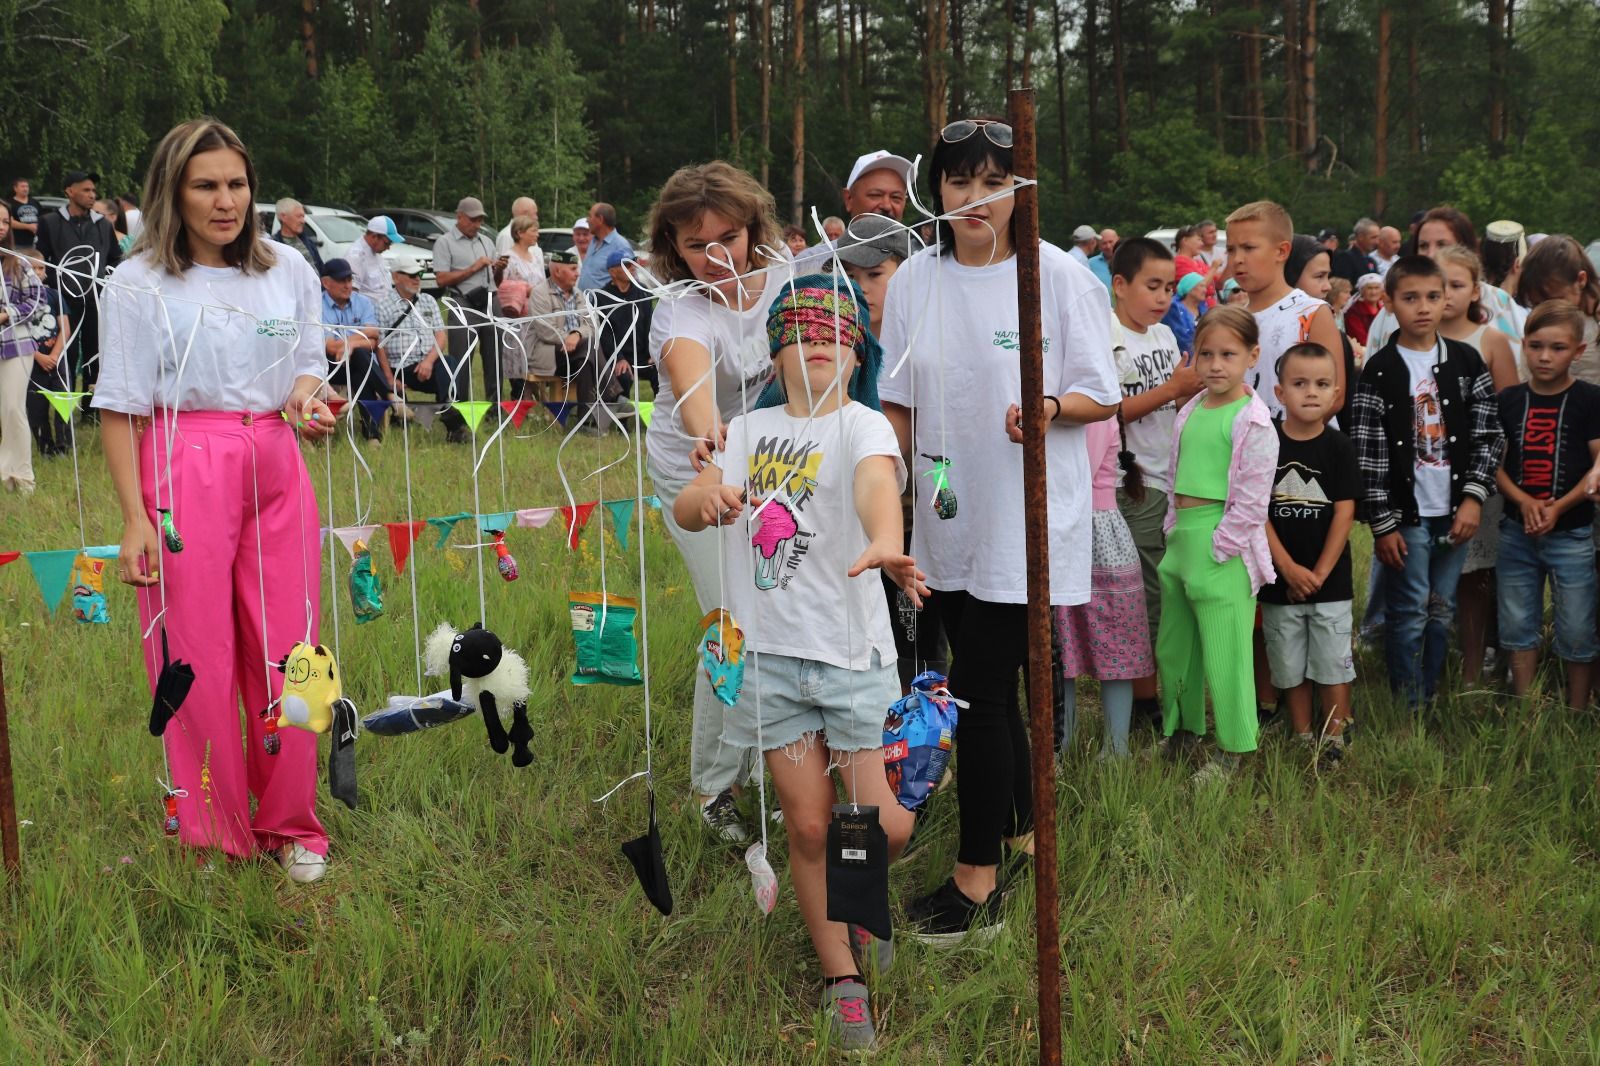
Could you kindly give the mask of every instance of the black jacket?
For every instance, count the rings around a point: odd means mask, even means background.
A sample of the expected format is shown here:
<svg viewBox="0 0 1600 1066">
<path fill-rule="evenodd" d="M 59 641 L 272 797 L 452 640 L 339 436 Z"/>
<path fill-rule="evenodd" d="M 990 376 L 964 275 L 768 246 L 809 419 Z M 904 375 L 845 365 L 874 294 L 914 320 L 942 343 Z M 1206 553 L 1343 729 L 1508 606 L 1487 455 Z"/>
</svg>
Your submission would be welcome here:
<svg viewBox="0 0 1600 1066">
<path fill-rule="evenodd" d="M 66 207 L 60 209 L 41 213 L 37 238 L 37 247 L 48 263 L 55 267 L 66 260 L 69 269 L 84 274 L 89 272 L 91 254 L 98 265 L 98 277 L 104 277 L 123 257 L 111 222 L 96 213 L 79 217 L 70 216 Z M 63 292 L 70 302 L 81 303 L 86 283 L 82 278 L 58 278 L 52 269 L 49 284 Z"/>
<path fill-rule="evenodd" d="M 1421 521 L 1414 491 L 1416 418 L 1408 368 L 1398 351 L 1397 335 L 1367 359 L 1356 388 L 1349 429 L 1360 467 L 1362 489 L 1358 505 L 1359 517 L 1370 524 L 1373 537 L 1386 535 L 1402 525 L 1416 525 Z M 1441 338 L 1446 356 L 1433 366 L 1451 476 L 1451 512 L 1468 496 L 1481 502 L 1494 492 L 1495 477 L 1505 445 L 1493 382 L 1477 350 L 1465 343 Z"/>
</svg>

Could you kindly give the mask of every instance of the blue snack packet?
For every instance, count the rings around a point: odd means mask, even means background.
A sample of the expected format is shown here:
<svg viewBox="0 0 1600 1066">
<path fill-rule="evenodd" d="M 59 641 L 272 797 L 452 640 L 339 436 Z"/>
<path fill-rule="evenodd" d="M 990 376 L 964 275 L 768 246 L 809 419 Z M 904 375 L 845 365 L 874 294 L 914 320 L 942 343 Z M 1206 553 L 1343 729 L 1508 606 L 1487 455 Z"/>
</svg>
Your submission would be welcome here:
<svg viewBox="0 0 1600 1066">
<path fill-rule="evenodd" d="M 936 672 L 929 671 L 918 675 L 912 682 L 913 691 L 890 706 L 883 733 L 884 761 L 889 784 L 901 805 L 910 811 L 918 808 L 942 779 L 948 764 L 958 717 L 958 709 L 968 705 L 953 697 L 945 686 L 946 677 Z"/>
</svg>

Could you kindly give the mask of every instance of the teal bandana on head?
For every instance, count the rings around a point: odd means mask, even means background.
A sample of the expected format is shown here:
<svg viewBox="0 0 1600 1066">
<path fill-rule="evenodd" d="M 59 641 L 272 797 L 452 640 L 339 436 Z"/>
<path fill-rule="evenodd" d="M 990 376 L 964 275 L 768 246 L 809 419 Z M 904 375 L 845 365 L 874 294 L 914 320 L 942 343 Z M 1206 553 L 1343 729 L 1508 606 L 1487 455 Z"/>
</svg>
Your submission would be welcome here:
<svg viewBox="0 0 1600 1066">
<path fill-rule="evenodd" d="M 800 276 L 785 284 L 769 307 L 768 335 L 773 356 L 788 345 L 810 341 L 838 341 L 855 351 L 859 364 L 850 377 L 847 391 L 853 400 L 880 411 L 876 382 L 882 363 L 882 351 L 870 328 L 870 321 L 863 312 L 867 302 L 858 287 L 848 279 L 819 273 Z M 784 405 L 786 399 L 781 381 L 775 376 L 763 391 L 756 404 L 757 409 Z"/>
</svg>

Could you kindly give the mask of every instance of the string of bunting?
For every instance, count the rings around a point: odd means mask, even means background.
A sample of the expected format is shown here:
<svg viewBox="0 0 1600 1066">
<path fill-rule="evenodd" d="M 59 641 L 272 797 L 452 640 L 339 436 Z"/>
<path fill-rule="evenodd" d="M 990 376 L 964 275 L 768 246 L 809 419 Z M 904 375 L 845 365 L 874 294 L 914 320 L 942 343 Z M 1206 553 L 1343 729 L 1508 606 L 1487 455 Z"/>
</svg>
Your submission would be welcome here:
<svg viewBox="0 0 1600 1066">
<path fill-rule="evenodd" d="M 380 527 L 386 532 L 397 574 L 402 573 L 417 537 L 430 527 L 440 531 L 436 547 L 444 548 L 457 524 L 473 518 L 479 535 L 508 531 L 512 528 L 542 529 L 558 515 L 562 516 L 568 550 L 576 550 L 581 535 L 596 508 L 602 506 L 612 516 L 613 532 L 624 549 L 628 546 L 628 528 L 638 500 L 632 498 L 603 501 L 590 501 L 571 506 L 525 508 L 514 511 L 475 515 L 465 512 L 407 522 L 387 522 L 321 529 L 323 544 L 331 532 L 354 559 L 356 541 L 368 542 Z M 25 558 L 49 613 L 54 614 L 70 584 L 75 561 L 81 556 L 94 560 L 115 560 L 120 552 L 120 545 L 112 544 L 69 549 L 30 551 L 0 550 L 0 567 Z M 658 495 L 644 497 L 645 505 L 658 511 L 662 505 Z"/>
</svg>

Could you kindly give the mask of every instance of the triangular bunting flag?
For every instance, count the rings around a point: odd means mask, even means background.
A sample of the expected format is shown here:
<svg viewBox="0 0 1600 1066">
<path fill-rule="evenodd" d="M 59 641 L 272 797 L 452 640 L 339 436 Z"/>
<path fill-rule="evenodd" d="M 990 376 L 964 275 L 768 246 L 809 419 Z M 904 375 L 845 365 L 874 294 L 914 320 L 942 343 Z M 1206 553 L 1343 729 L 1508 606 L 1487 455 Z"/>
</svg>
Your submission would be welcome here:
<svg viewBox="0 0 1600 1066">
<path fill-rule="evenodd" d="M 406 561 L 411 551 L 414 539 L 426 525 L 426 521 L 419 520 L 409 523 L 386 523 L 385 527 L 397 574 L 403 573 Z"/>
<path fill-rule="evenodd" d="M 0 567 L 15 561 L 23 554 L 19 551 L 9 551 L 7 552 L 0 552 Z"/>
<path fill-rule="evenodd" d="M 83 550 L 83 554 L 92 559 L 116 559 L 120 553 L 120 545 L 87 546 Z"/>
<path fill-rule="evenodd" d="M 45 397 L 63 421 L 70 422 L 74 410 L 81 399 L 91 394 L 78 391 L 55 391 L 44 389 L 38 389 L 39 394 Z"/>
<path fill-rule="evenodd" d="M 421 404 L 408 404 L 408 409 L 414 414 L 416 423 L 424 430 L 431 429 L 438 416 L 441 405 L 434 403 L 425 403 Z"/>
<path fill-rule="evenodd" d="M 645 498 L 646 505 L 652 509 L 660 510 L 662 506 L 662 501 L 658 495 L 653 494 Z"/>
<path fill-rule="evenodd" d="M 510 417 L 514 428 L 520 428 L 528 413 L 535 405 L 535 401 L 524 399 L 517 400 L 502 400 L 499 405 Z"/>
<path fill-rule="evenodd" d="M 544 404 L 550 411 L 559 424 L 565 427 L 567 415 L 575 404 L 568 402 L 552 402 L 546 401 Z"/>
<path fill-rule="evenodd" d="M 576 508 L 564 506 L 559 509 L 568 529 L 568 544 L 569 550 L 576 550 L 578 538 L 593 513 L 598 501 L 592 501 L 586 503 L 578 504 Z"/>
<path fill-rule="evenodd" d="M 653 415 L 653 401 L 632 401 L 632 404 L 641 422 L 647 427 L 649 426 Z"/>
<path fill-rule="evenodd" d="M 372 535 L 378 527 L 375 523 L 361 526 L 338 527 L 331 530 L 334 534 L 345 547 L 353 560 L 356 541 L 370 541 Z"/>
<path fill-rule="evenodd" d="M 625 550 L 628 546 L 628 529 L 635 507 L 635 500 L 631 498 L 615 501 L 607 501 L 604 505 L 611 515 L 614 523 L 614 532 L 620 544 Z"/>
<path fill-rule="evenodd" d="M 475 432 L 478 426 L 493 404 L 488 401 L 457 401 L 452 405 L 463 417 Z"/>
<path fill-rule="evenodd" d="M 515 520 L 517 527 L 537 529 L 542 528 L 552 520 L 557 512 L 555 508 L 530 508 L 517 511 Z"/>
<path fill-rule="evenodd" d="M 74 549 L 65 550 L 25 552 L 26 557 L 47 607 L 52 615 L 67 589 L 73 564 L 78 552 Z"/>
<path fill-rule="evenodd" d="M 512 527 L 514 519 L 514 512 L 504 512 L 495 514 L 482 514 L 477 516 L 478 527 L 480 534 L 487 535 L 493 532 L 504 532 Z"/>
<path fill-rule="evenodd" d="M 463 512 L 447 516 L 431 517 L 426 520 L 428 524 L 438 529 L 441 533 L 436 547 L 443 548 L 448 541 L 454 527 L 459 521 L 472 517 L 470 513 Z"/>
<path fill-rule="evenodd" d="M 390 401 L 386 400 L 363 399 L 358 401 L 371 420 L 376 423 L 380 423 L 390 405 Z"/>
<path fill-rule="evenodd" d="M 330 531 L 329 527 L 321 527 L 320 532 L 319 549 L 326 547 L 326 542 Z"/>
<path fill-rule="evenodd" d="M 325 405 L 328 407 L 330 412 L 337 418 L 340 413 L 348 404 L 348 400 L 339 398 L 329 398 L 324 400 Z"/>
</svg>

